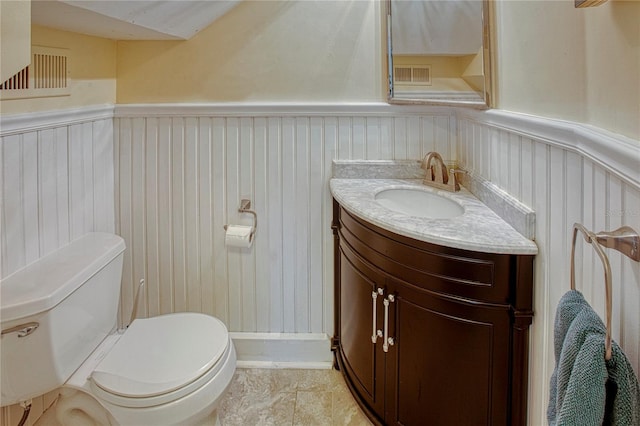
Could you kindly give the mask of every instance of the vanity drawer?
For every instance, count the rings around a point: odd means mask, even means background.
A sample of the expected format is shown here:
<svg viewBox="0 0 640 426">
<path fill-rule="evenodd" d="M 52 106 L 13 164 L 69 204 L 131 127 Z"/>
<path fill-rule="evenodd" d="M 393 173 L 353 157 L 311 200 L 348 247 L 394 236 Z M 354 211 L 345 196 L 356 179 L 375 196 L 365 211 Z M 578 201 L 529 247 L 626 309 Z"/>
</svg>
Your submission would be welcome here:
<svg viewBox="0 0 640 426">
<path fill-rule="evenodd" d="M 384 272 L 414 286 L 458 298 L 466 298 L 488 303 L 503 304 L 513 303 L 509 284 L 512 268 L 517 266 L 517 256 L 476 252 L 441 246 L 398 235 L 378 227 L 353 216 L 341 207 L 340 212 L 340 237 L 343 242 L 350 245 L 354 250 Z"/>
</svg>

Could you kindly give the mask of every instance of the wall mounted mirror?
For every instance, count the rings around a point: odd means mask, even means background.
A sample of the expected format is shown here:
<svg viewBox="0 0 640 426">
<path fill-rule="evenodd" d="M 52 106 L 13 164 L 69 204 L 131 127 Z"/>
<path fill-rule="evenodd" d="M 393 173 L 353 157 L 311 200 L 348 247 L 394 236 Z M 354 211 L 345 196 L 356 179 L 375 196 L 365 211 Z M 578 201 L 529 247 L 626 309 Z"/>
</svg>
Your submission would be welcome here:
<svg viewBox="0 0 640 426">
<path fill-rule="evenodd" d="M 461 105 L 478 108 L 488 108 L 492 106 L 492 65 L 490 28 L 492 13 L 491 0 L 387 0 L 387 50 L 388 102 L 396 104 L 414 104 Z"/>
</svg>

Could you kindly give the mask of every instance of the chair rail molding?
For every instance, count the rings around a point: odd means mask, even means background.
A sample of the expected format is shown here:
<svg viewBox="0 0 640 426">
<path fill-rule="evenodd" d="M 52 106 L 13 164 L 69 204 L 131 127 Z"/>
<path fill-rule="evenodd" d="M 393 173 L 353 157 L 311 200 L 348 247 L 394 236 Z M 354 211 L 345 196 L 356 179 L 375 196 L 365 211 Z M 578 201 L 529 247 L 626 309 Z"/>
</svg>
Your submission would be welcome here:
<svg viewBox="0 0 640 426">
<path fill-rule="evenodd" d="M 0 113 L 0 137 L 8 136 L 22 133 L 66 126 L 84 122 L 108 119 L 113 119 L 114 115 L 114 105 L 110 104 L 96 105 L 78 108 L 47 111 L 6 115 Z"/>
<path fill-rule="evenodd" d="M 157 104 L 119 104 L 115 106 L 115 117 L 125 117 L 129 118 L 142 117 L 172 117 L 176 116 L 189 117 L 205 116 L 210 117 L 304 117 L 325 116 L 337 117 L 344 116 L 352 117 L 371 116 L 394 116 L 405 115 L 409 116 L 424 115 L 449 115 L 453 113 L 453 108 L 440 106 L 392 105 L 386 103 L 374 102 L 334 103 L 314 103 L 276 102 L 274 103 L 179 103 Z"/>
<path fill-rule="evenodd" d="M 458 120 L 465 119 L 527 137 L 559 148 L 577 153 L 603 167 L 624 181 L 640 189 L 640 141 L 590 125 L 501 110 L 475 111 L 458 108 L 457 113 Z"/>
<path fill-rule="evenodd" d="M 188 103 L 154 104 L 104 104 L 68 109 L 6 115 L 0 114 L 0 137 L 26 132 L 103 119 L 125 117 L 129 118 L 142 117 L 297 117 L 329 116 L 336 117 L 390 116 L 451 115 L 458 119 L 465 119 L 538 140 L 544 143 L 577 153 L 595 162 L 635 187 L 640 187 L 640 141 L 593 126 L 586 124 L 496 109 L 483 111 L 441 106 L 395 105 L 377 102 L 343 103 L 297 103 L 278 102 L 274 103 Z"/>
</svg>

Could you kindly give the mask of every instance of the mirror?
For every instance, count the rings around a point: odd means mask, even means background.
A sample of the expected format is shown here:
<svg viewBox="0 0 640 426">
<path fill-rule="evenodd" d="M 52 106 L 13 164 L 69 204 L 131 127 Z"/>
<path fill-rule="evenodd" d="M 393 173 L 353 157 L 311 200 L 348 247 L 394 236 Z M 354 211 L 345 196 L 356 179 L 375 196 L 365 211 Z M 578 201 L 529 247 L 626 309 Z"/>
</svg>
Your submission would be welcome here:
<svg viewBox="0 0 640 426">
<path fill-rule="evenodd" d="M 490 32 L 491 0 L 387 0 L 387 62 L 388 102 L 396 104 L 412 104 L 463 105 L 478 108 L 492 107 L 491 42 Z"/>
</svg>

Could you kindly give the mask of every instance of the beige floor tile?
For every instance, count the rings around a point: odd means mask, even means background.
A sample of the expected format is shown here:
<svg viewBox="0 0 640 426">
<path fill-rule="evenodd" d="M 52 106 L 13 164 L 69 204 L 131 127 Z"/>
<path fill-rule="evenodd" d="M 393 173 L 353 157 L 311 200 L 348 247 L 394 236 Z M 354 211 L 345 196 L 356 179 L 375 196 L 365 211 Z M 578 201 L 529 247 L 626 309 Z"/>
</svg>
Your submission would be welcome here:
<svg viewBox="0 0 640 426">
<path fill-rule="evenodd" d="M 338 426 L 367 426 L 372 424 L 362 411 L 358 405 L 344 382 L 333 391 L 332 407 L 332 415 L 333 425 Z"/>
<path fill-rule="evenodd" d="M 296 399 L 296 392 L 281 392 L 272 394 L 250 393 L 244 395 L 238 394 L 233 394 L 227 395 L 220 405 L 218 413 L 222 426 L 273 425 L 292 425 Z"/>
<path fill-rule="evenodd" d="M 293 424 L 297 426 L 320 426 L 325 425 L 330 426 L 332 423 L 332 391 L 298 391 L 296 401 Z"/>
<path fill-rule="evenodd" d="M 331 425 L 367 426 L 371 425 L 354 400 L 345 383 L 341 373 L 335 370 L 255 369 L 238 369 L 226 395 L 221 402 L 219 409 L 220 420 L 223 426 L 282 425 L 318 426 Z"/>
<path fill-rule="evenodd" d="M 223 426 L 270 425 L 292 425 L 296 397 L 292 374 L 284 374 L 278 370 L 272 369 L 237 369 L 227 393 L 223 398 L 218 409 L 220 420 Z"/>
<path fill-rule="evenodd" d="M 319 369 L 317 370 L 297 370 L 298 383 L 297 390 L 302 391 L 332 391 L 339 383 L 342 379 L 341 375 L 338 371 L 323 369 Z"/>
<path fill-rule="evenodd" d="M 293 369 L 273 369 L 269 370 L 259 370 L 263 372 L 257 374 L 262 374 L 267 371 L 271 378 L 272 389 L 276 392 L 296 392 L 299 388 L 300 376 L 299 372 L 303 370 Z"/>
<path fill-rule="evenodd" d="M 333 370 L 256 369 L 237 369 L 227 392 L 221 401 L 218 410 L 220 421 L 223 426 L 289 426 L 293 425 L 308 426 L 371 426 L 370 422 L 362 412 L 349 391 L 340 372 Z M 47 410 L 35 425 L 43 426 L 57 425 L 54 410 Z"/>
</svg>

